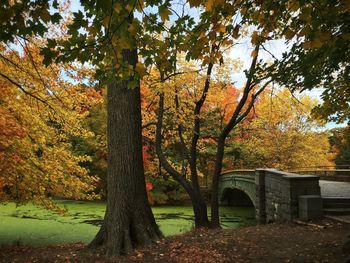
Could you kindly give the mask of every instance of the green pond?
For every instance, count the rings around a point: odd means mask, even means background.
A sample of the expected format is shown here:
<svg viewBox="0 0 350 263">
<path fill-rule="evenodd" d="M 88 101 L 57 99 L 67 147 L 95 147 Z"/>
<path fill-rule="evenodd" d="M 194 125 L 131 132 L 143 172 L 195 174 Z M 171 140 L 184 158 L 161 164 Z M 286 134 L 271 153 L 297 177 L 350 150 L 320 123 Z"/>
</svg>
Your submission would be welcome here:
<svg viewBox="0 0 350 263">
<path fill-rule="evenodd" d="M 67 201 L 59 201 L 59 204 L 67 209 L 67 213 L 63 216 L 30 204 L 19 206 L 12 203 L 4 204 L 0 204 L 0 245 L 20 245 L 25 244 L 36 245 L 59 244 L 74 242 L 90 242 L 99 229 L 98 223 L 103 219 L 106 204 L 99 202 Z M 193 227 L 193 212 L 191 206 L 161 206 L 152 208 L 154 215 L 159 226 L 165 236 L 173 235 L 188 231 Z M 238 207 L 221 207 L 220 211 L 221 223 L 224 228 L 235 228 L 243 226 L 255 224 L 255 213 L 254 208 Z"/>
</svg>

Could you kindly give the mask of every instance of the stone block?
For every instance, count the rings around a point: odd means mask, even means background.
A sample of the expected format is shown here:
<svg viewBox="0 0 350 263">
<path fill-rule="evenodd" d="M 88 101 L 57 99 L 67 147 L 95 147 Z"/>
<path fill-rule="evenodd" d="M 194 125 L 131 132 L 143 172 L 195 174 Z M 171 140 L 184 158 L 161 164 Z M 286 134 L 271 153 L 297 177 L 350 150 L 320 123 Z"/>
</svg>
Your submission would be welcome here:
<svg viewBox="0 0 350 263">
<path fill-rule="evenodd" d="M 315 219 L 319 218 L 323 216 L 323 209 L 322 200 L 321 196 L 317 195 L 302 195 L 300 196 L 299 197 L 299 210 L 298 208 L 299 214 L 299 218 L 303 220 L 308 220 Z"/>
</svg>

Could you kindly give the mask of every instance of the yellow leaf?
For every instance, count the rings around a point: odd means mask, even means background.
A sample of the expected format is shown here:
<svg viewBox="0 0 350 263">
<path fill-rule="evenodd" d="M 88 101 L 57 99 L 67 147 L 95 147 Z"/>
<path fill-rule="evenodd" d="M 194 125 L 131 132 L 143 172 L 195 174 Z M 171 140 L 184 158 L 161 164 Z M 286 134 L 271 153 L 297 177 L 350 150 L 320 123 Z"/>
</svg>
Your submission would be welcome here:
<svg viewBox="0 0 350 263">
<path fill-rule="evenodd" d="M 236 25 L 232 33 L 232 36 L 237 39 L 239 36 L 239 32 L 240 26 L 238 25 Z"/>
<path fill-rule="evenodd" d="M 310 49 L 311 47 L 311 41 L 305 41 L 302 45 L 303 48 L 306 49 Z"/>
<path fill-rule="evenodd" d="M 295 0 L 289 0 L 288 3 L 288 8 L 292 11 L 297 11 L 299 8 L 299 1 Z"/>
<path fill-rule="evenodd" d="M 305 26 L 298 34 L 298 36 L 304 36 L 309 35 L 310 31 L 311 31 L 309 26 Z"/>
<path fill-rule="evenodd" d="M 243 15 L 247 13 L 248 9 L 246 7 L 242 7 L 240 11 Z"/>
<path fill-rule="evenodd" d="M 133 9 L 133 5 L 127 4 L 125 7 L 125 9 L 129 12 L 131 12 Z"/>
<path fill-rule="evenodd" d="M 294 37 L 295 33 L 296 32 L 292 31 L 289 27 L 285 32 L 284 34 L 286 39 L 292 39 Z"/>
<path fill-rule="evenodd" d="M 253 44 L 257 44 L 258 40 L 258 35 L 257 31 L 254 31 L 251 37 L 251 43 Z"/>
<path fill-rule="evenodd" d="M 328 32 L 318 32 L 316 36 L 317 36 L 318 39 L 322 42 L 323 42 L 327 41 L 331 39 L 331 34 Z"/>
<path fill-rule="evenodd" d="M 310 7 L 306 7 L 301 10 L 301 15 L 300 13 L 299 18 L 301 21 L 308 22 L 311 20 L 311 9 Z"/>
<path fill-rule="evenodd" d="M 145 67 L 142 63 L 138 62 L 135 67 L 135 71 L 138 72 L 141 77 L 144 77 L 142 76 L 146 75 L 147 71 L 146 73 L 146 69 Z"/>
<path fill-rule="evenodd" d="M 205 9 L 206 11 L 210 11 L 214 8 L 214 4 L 215 0 L 206 0 L 205 5 Z"/>
<path fill-rule="evenodd" d="M 191 8 L 192 7 L 199 7 L 201 5 L 202 1 L 200 0 L 190 0 L 188 1 Z"/>
<path fill-rule="evenodd" d="M 251 57 L 255 58 L 256 56 L 257 58 L 258 52 L 255 50 L 253 50 L 251 53 Z"/>
<path fill-rule="evenodd" d="M 169 17 L 172 13 L 169 9 L 165 8 L 160 8 L 159 10 L 159 14 L 163 22 L 167 21 L 168 19 L 169 21 Z"/>
<path fill-rule="evenodd" d="M 259 19 L 260 13 L 261 12 L 257 11 L 253 13 L 252 14 L 251 16 L 254 21 L 258 21 Z"/>
<path fill-rule="evenodd" d="M 137 31 L 136 27 L 132 24 L 130 24 L 128 28 L 128 32 L 134 35 Z"/>
<path fill-rule="evenodd" d="M 233 44 L 233 40 L 229 39 L 226 39 L 222 42 L 224 47 L 225 46 L 228 47 L 226 46 L 231 46 Z"/>
<path fill-rule="evenodd" d="M 104 18 L 102 22 L 103 26 L 107 28 L 109 24 L 110 18 L 109 16 L 108 16 Z"/>
<path fill-rule="evenodd" d="M 312 40 L 311 43 L 311 48 L 319 48 L 323 45 L 320 39 L 316 38 Z"/>
<path fill-rule="evenodd" d="M 263 38 L 268 38 L 269 34 L 269 32 L 267 31 L 263 31 L 261 35 Z"/>
<path fill-rule="evenodd" d="M 346 40 L 350 41 L 350 33 L 347 33 L 340 36 L 345 40 Z"/>
<path fill-rule="evenodd" d="M 138 0 L 136 4 L 136 8 L 139 12 L 143 12 L 142 11 L 144 8 L 144 0 Z"/>
<path fill-rule="evenodd" d="M 120 38 L 118 41 L 118 43 L 120 47 L 120 48 L 125 49 L 130 49 L 131 47 L 130 42 L 126 39 L 124 38 Z"/>
<path fill-rule="evenodd" d="M 122 7 L 120 3 L 116 3 L 114 6 L 114 9 L 116 13 L 120 13 L 120 12 L 122 9 Z"/>
<path fill-rule="evenodd" d="M 219 25 L 218 26 L 217 31 L 223 33 L 227 32 L 226 31 L 226 29 L 225 25 L 221 24 Z"/>
<path fill-rule="evenodd" d="M 42 20 L 47 23 L 49 20 L 50 22 L 50 14 L 48 10 L 47 9 L 43 9 L 40 15 Z"/>
<path fill-rule="evenodd" d="M 95 27 L 92 26 L 88 28 L 88 30 L 90 34 L 95 36 L 97 33 L 97 31 Z"/>
</svg>

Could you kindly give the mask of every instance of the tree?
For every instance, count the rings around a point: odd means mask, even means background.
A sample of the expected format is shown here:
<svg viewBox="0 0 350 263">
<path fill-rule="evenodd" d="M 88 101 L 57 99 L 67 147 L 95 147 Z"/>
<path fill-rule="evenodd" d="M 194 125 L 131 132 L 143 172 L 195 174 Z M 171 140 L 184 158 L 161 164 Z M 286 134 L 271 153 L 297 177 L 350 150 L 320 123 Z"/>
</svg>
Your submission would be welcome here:
<svg viewBox="0 0 350 263">
<path fill-rule="evenodd" d="M 85 93 L 89 88 L 84 89 L 79 85 L 73 85 L 62 79 L 59 73 L 63 67 L 53 63 L 48 69 L 42 65 L 42 58 L 39 54 L 39 49 L 28 42 L 22 55 L 1 45 L 0 64 L 0 88 L 1 92 L 0 109 L 1 114 L 0 123 L 0 201 L 14 201 L 18 203 L 30 201 L 51 208 L 59 209 L 50 198 L 54 197 L 88 199 L 95 197 L 91 192 L 97 180 L 94 176 L 89 176 L 88 171 L 79 164 L 90 160 L 87 155 L 75 153 L 72 149 L 71 138 L 79 134 L 83 139 L 92 136 L 88 130 L 84 129 L 82 123 L 86 114 L 82 110 L 82 104 L 93 105 L 95 101 L 87 98 Z M 72 101 L 72 97 L 77 99 Z"/>
<path fill-rule="evenodd" d="M 332 152 L 334 155 L 334 159 L 335 163 L 341 167 L 341 166 L 345 165 L 345 166 L 349 165 L 350 149 L 350 129 L 348 125 L 347 127 L 341 128 L 335 128 L 331 130 L 331 135 L 329 138 L 330 143 L 332 148 Z"/>
<path fill-rule="evenodd" d="M 236 135 L 242 150 L 240 158 L 241 164 L 244 168 L 272 167 L 285 170 L 292 170 L 300 167 L 321 166 L 327 166 L 332 164 L 329 151 L 330 147 L 328 140 L 328 132 L 320 131 L 323 125 L 319 120 L 312 118 L 311 113 L 312 108 L 318 103 L 305 96 L 300 96 L 297 101 L 291 94 L 289 90 L 285 89 L 275 92 L 267 90 L 261 96 L 254 109 L 254 118 L 242 125 L 240 134 Z"/>
<path fill-rule="evenodd" d="M 192 202 L 195 216 L 195 223 L 196 227 L 209 226 L 209 221 L 207 215 L 207 208 L 200 189 L 199 182 L 198 160 L 200 143 L 202 138 L 201 127 L 203 124 L 208 125 L 206 117 L 202 117 L 205 112 L 204 102 L 210 94 L 217 95 L 221 85 L 222 87 L 234 90 L 233 87 L 222 82 L 215 83 L 210 76 L 213 64 L 209 64 L 206 75 L 202 75 L 194 70 L 179 67 L 179 72 L 191 72 L 177 75 L 161 82 L 155 92 L 159 94 L 158 119 L 156 133 L 156 150 L 162 166 L 187 192 Z M 219 142 L 220 150 L 224 148 L 225 140 L 232 128 L 245 119 L 248 115 L 257 97 L 265 88 L 269 82 L 264 83 L 261 87 L 254 89 L 257 84 L 260 80 L 256 79 L 252 85 L 252 80 L 256 64 L 253 62 L 257 59 L 255 55 L 250 71 L 251 76 L 248 79 L 247 85 L 244 89 L 242 98 L 238 100 L 234 93 L 226 93 L 226 95 L 232 96 L 232 105 L 226 109 L 225 120 L 220 117 L 216 120 L 215 127 L 211 126 L 212 131 L 216 129 L 221 122 L 221 127 L 216 134 L 211 137 L 217 142 L 221 135 L 222 141 Z M 227 126 L 233 116 L 235 116 L 233 121 L 232 126 Z M 164 149 L 172 146 L 172 154 L 169 154 L 169 150 Z M 216 164 L 219 162 L 222 166 L 222 159 L 216 159 Z M 216 170 L 216 177 L 221 173 L 221 166 L 220 171 Z M 222 133 L 226 126 L 227 131 L 223 136 Z M 168 144 L 170 140 L 173 144 Z M 210 109 L 211 106 L 206 106 Z M 187 178 L 187 171 L 189 175 Z"/>
<path fill-rule="evenodd" d="M 290 51 L 285 53 L 282 60 L 275 59 L 273 63 L 262 70 L 275 81 L 288 86 L 293 90 L 311 89 L 321 85 L 325 87 L 325 94 L 338 94 L 333 88 L 333 82 L 340 78 L 342 83 L 348 83 L 349 67 L 348 59 L 349 55 L 349 6 L 346 1 L 311 1 L 256 1 L 247 1 L 237 2 L 205 1 L 205 9 L 214 15 L 221 11 L 227 15 L 233 15 L 239 10 L 243 24 L 254 25 L 256 30 L 252 37 L 252 43 L 261 45 L 262 49 L 267 50 L 263 44 L 272 39 L 279 39 L 283 37 L 290 39 L 296 36 L 296 42 L 292 44 Z M 213 181 L 212 220 L 218 221 L 217 204 L 217 180 L 219 173 L 216 172 Z M 217 153 L 217 164 L 221 163 L 220 159 L 223 154 L 223 147 L 219 146 Z M 348 109 L 348 102 L 338 104 Z M 348 93 L 348 85 L 345 85 L 344 93 Z M 216 171 L 220 172 L 221 165 L 217 165 Z M 194 5 L 198 5 L 198 1 L 190 1 Z M 229 129 L 225 129 L 222 135 L 226 135 Z M 334 100 L 329 100 L 331 106 Z M 331 95 L 324 98 L 336 97 Z M 219 141 L 219 145 L 225 144 Z M 228 128 L 233 127 L 229 124 Z"/>
<path fill-rule="evenodd" d="M 195 62 L 205 68 L 206 78 L 200 91 L 193 110 L 194 116 L 190 143 L 184 140 L 181 124 L 177 124 L 179 144 L 185 160 L 189 165 L 190 180 L 169 161 L 164 153 L 162 138 L 164 112 L 166 110 L 164 90 L 158 89 L 159 97 L 158 116 L 156 136 L 156 150 L 162 166 L 167 172 L 177 180 L 190 196 L 194 210 L 196 227 L 209 226 L 206 205 L 203 200 L 198 181 L 198 144 L 201 134 L 201 112 L 211 85 L 211 77 L 214 67 L 224 62 L 224 50 L 233 45 L 236 39 L 243 35 L 240 29 L 242 25 L 237 17 L 238 6 L 232 3 L 208 1 L 204 3 L 189 0 L 190 7 L 198 7 L 202 11 L 201 6 L 205 8 L 197 22 L 185 12 L 186 4 L 182 6 L 182 13 L 171 8 L 170 2 L 166 2 L 159 7 L 161 19 L 151 12 L 146 14 L 143 22 L 144 33 L 141 39 L 144 44 L 140 52 L 145 59 L 146 66 L 154 65 L 159 73 L 158 86 L 167 85 L 181 73 L 177 63 L 179 55 L 184 53 L 186 60 Z M 251 110 L 256 99 L 271 81 L 269 75 L 265 74 L 263 69 L 267 65 L 258 59 L 258 55 L 261 45 L 266 39 L 263 32 L 254 32 L 251 36 L 253 48 L 251 66 L 245 71 L 247 80 L 242 92 L 242 96 L 239 100 L 235 109 L 218 137 L 217 146 L 216 168 L 214 172 L 212 187 L 212 220 L 211 225 L 215 227 L 219 226 L 218 201 L 218 178 L 221 172 L 226 138 L 234 127 L 244 120 Z M 169 14 L 174 14 L 174 19 L 166 23 L 171 18 Z M 173 99 L 178 100 L 177 95 Z"/>
<path fill-rule="evenodd" d="M 293 91 L 310 90 L 316 88 L 322 88 L 322 94 L 323 104 L 315 109 L 321 116 L 341 122 L 347 121 L 350 95 L 349 81 L 350 69 L 349 63 L 350 51 L 350 7 L 348 1 L 340 0 L 326 0 L 316 1 L 312 0 L 302 1 L 293 0 L 280 2 L 270 1 L 244 1 L 241 10 L 244 19 L 270 32 L 270 38 L 284 38 L 288 47 L 281 60 L 274 60 L 278 69 L 274 74 L 274 79 L 282 85 L 288 86 Z"/>
<path fill-rule="evenodd" d="M 340 123 L 350 122 L 349 115 L 350 117 L 350 109 L 349 105 L 350 101 L 350 91 L 349 82 L 350 80 L 343 77 L 339 77 L 336 81 L 334 81 L 332 85 L 331 90 L 324 91 L 322 94 L 322 98 L 323 102 L 315 107 L 313 110 L 314 115 L 322 118 L 328 121 L 333 121 L 339 124 Z"/>
<path fill-rule="evenodd" d="M 73 22 L 65 25 L 68 35 L 58 39 L 50 38 L 42 51 L 45 56 L 44 63 L 49 63 L 54 59 L 58 62 L 64 61 L 68 62 L 78 60 L 82 62 L 88 61 L 98 68 L 97 74 L 98 80 L 108 82 L 107 93 L 108 103 L 108 192 L 106 213 L 103 225 L 90 246 L 94 247 L 102 245 L 106 250 L 108 255 L 118 255 L 123 252 L 127 252 L 135 246 L 148 244 L 152 241 L 159 238 L 161 234 L 156 224 L 150 207 L 147 202 L 147 198 L 142 158 L 140 96 L 138 66 L 138 59 L 135 40 L 136 31 L 130 34 L 129 29 L 137 24 L 138 20 L 133 18 L 134 1 L 81 1 L 85 13 L 80 11 L 73 14 Z M 59 21 L 61 17 L 56 11 L 59 7 L 57 1 L 53 1 L 52 6 L 41 1 L 33 1 L 29 3 L 5 3 L 6 17 L 1 16 L 2 41 L 9 42 L 16 36 L 26 39 L 28 35 L 35 34 L 44 35 L 50 25 L 50 20 L 54 23 Z"/>
</svg>

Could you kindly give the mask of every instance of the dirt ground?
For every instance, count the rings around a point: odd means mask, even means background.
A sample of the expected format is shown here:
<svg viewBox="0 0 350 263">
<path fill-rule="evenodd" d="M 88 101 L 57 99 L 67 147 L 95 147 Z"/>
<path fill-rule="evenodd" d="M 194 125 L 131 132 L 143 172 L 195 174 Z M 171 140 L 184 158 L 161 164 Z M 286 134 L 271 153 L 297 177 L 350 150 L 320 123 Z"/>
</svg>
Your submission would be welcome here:
<svg viewBox="0 0 350 263">
<path fill-rule="evenodd" d="M 136 250 L 131 254 L 120 258 L 105 258 L 103 252 L 98 250 L 92 251 L 86 249 L 81 243 L 58 246 L 35 247 L 21 246 L 4 247 L 0 248 L 0 262 L 143 262 L 177 262 L 182 263 L 211 262 L 215 263 L 224 262 L 264 262 L 268 263 L 281 262 L 296 262 L 305 263 L 309 262 L 350 263 L 350 224 L 342 223 L 328 219 L 324 219 L 319 221 L 311 222 L 315 225 L 304 225 L 295 223 L 287 224 L 277 224 L 261 225 L 227 230 L 194 230 L 184 234 L 163 239 L 157 243 L 145 248 Z"/>
</svg>

